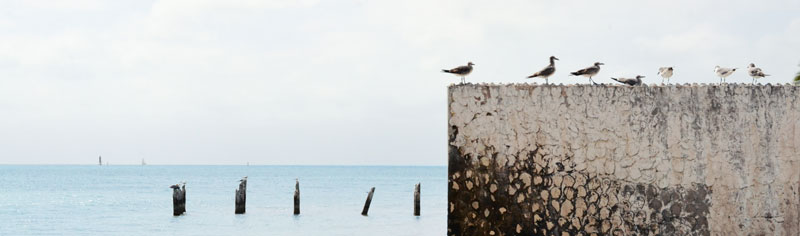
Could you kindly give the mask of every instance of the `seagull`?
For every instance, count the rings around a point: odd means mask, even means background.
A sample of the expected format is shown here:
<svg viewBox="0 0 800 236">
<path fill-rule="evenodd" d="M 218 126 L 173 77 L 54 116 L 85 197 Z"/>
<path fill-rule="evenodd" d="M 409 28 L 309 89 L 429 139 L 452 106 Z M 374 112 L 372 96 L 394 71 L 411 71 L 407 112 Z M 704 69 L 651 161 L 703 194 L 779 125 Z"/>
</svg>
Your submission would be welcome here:
<svg viewBox="0 0 800 236">
<path fill-rule="evenodd" d="M 548 80 L 549 77 L 554 74 L 555 71 L 554 60 L 560 60 L 554 56 L 551 56 L 549 60 L 550 60 L 550 64 L 546 67 L 538 72 L 534 73 L 534 74 L 527 77 L 528 78 L 542 77 L 545 78 L 547 84 L 549 83 Z"/>
<path fill-rule="evenodd" d="M 590 80 L 590 82 L 596 85 L 598 83 L 595 83 L 592 79 L 593 76 L 597 74 L 600 70 L 600 65 L 604 65 L 605 64 L 599 62 L 595 62 L 593 66 L 582 69 L 575 72 L 571 72 L 571 75 L 588 77 Z"/>
<path fill-rule="evenodd" d="M 673 74 L 673 67 L 660 67 L 658 73 L 662 78 L 662 83 L 664 83 L 664 79 L 666 79 L 668 84 L 669 82 L 669 80 Z"/>
<path fill-rule="evenodd" d="M 645 78 L 645 76 L 639 75 L 638 75 L 634 78 L 615 78 L 611 77 L 611 79 L 621 83 L 631 85 L 631 86 L 640 85 L 642 84 L 642 82 L 641 78 Z"/>
<path fill-rule="evenodd" d="M 748 65 L 748 70 L 749 74 L 753 79 L 753 84 L 755 83 L 756 79 L 761 78 L 768 76 L 770 76 L 769 74 L 765 74 L 762 70 L 763 69 L 758 68 L 753 64 L 755 63 L 750 63 L 749 67 Z"/>
<path fill-rule="evenodd" d="M 473 69 L 473 65 L 475 65 L 474 63 L 470 62 L 465 66 L 460 66 L 449 70 L 443 69 L 441 70 L 446 73 L 450 73 L 461 77 L 462 79 L 462 84 L 465 83 L 465 76 L 469 75 Z"/>
<path fill-rule="evenodd" d="M 719 66 L 716 66 L 714 72 L 721 78 L 720 83 L 724 83 L 725 78 L 729 76 L 739 68 L 723 68 Z"/>
</svg>

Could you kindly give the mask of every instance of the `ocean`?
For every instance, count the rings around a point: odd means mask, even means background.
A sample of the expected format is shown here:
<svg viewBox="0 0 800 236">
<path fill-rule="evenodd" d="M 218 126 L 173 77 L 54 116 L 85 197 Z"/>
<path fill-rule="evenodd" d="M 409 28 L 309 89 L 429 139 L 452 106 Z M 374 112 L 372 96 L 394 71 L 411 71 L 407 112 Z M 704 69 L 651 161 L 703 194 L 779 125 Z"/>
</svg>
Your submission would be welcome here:
<svg viewBox="0 0 800 236">
<path fill-rule="evenodd" d="M 0 235 L 445 235 L 447 224 L 447 168 L 443 166 L 433 167 L 401 166 L 111 166 L 77 166 L 65 165 L 43 166 L 0 166 Z M 172 216 L 172 190 L 169 186 L 186 180 L 186 215 Z M 234 215 L 234 194 L 242 176 L 248 176 L 246 214 Z M 295 177 L 300 179 L 301 213 L 298 217 L 293 215 L 293 198 Z M 413 195 L 414 185 L 421 182 L 421 217 L 413 216 Z M 370 187 L 376 188 L 368 216 L 360 215 Z"/>
</svg>

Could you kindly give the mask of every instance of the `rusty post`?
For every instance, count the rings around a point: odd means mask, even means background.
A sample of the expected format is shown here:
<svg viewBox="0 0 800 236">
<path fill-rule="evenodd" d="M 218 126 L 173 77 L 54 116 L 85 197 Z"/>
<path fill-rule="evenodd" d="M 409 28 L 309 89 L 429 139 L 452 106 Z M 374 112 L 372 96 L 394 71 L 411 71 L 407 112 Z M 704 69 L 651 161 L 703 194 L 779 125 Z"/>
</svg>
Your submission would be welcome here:
<svg viewBox="0 0 800 236">
<path fill-rule="evenodd" d="M 300 198 L 299 181 L 297 178 L 296 181 L 294 196 L 294 210 L 293 214 L 295 215 L 299 215 L 300 213 Z"/>
<path fill-rule="evenodd" d="M 235 191 L 235 214 L 244 214 L 246 210 L 246 197 L 247 179 L 247 175 L 240 180 L 239 188 Z"/>
<path fill-rule="evenodd" d="M 173 214 L 174 216 L 178 216 L 186 212 L 185 208 L 186 198 L 185 182 L 183 182 L 181 187 L 181 184 L 177 184 L 170 186 L 173 190 Z"/>
<path fill-rule="evenodd" d="M 415 185 L 414 198 L 414 216 L 420 216 L 420 193 L 421 183 L 419 183 Z"/>
<path fill-rule="evenodd" d="M 366 216 L 368 215 L 368 211 L 371 203 L 375 188 L 376 187 L 372 187 L 371 190 L 370 190 L 367 198 L 363 209 L 361 214 L 364 216 Z"/>
</svg>

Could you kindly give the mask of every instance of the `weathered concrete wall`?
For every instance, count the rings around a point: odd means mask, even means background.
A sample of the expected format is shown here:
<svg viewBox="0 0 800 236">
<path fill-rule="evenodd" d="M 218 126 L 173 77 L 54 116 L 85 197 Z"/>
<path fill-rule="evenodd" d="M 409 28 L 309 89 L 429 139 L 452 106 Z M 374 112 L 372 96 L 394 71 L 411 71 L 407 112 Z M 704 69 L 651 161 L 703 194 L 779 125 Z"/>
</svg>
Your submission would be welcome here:
<svg viewBox="0 0 800 236">
<path fill-rule="evenodd" d="M 800 88 L 792 86 L 757 86 L 729 84 L 721 86 L 706 85 L 655 87 L 590 86 L 480 85 L 454 85 L 449 88 L 449 199 L 448 234 L 453 235 L 716 235 L 800 235 Z"/>
</svg>

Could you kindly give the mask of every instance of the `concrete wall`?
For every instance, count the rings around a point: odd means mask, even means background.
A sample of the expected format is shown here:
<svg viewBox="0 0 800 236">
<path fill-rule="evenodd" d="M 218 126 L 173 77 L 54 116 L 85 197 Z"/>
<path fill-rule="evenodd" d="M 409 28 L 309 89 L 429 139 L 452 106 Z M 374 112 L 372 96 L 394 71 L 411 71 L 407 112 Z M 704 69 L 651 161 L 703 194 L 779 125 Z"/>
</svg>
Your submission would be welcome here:
<svg viewBox="0 0 800 236">
<path fill-rule="evenodd" d="M 631 87 L 617 86 L 457 85 L 449 87 L 449 197 L 448 234 L 453 235 L 606 235 L 800 235 L 800 87 L 777 85 L 756 86 L 730 84 L 721 86 L 712 85 Z"/>
</svg>

